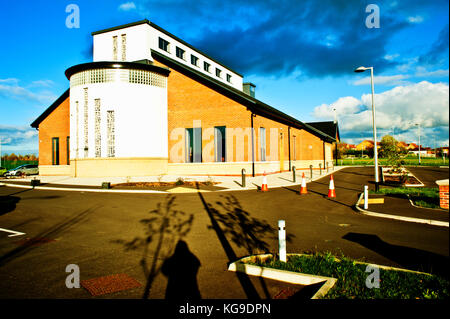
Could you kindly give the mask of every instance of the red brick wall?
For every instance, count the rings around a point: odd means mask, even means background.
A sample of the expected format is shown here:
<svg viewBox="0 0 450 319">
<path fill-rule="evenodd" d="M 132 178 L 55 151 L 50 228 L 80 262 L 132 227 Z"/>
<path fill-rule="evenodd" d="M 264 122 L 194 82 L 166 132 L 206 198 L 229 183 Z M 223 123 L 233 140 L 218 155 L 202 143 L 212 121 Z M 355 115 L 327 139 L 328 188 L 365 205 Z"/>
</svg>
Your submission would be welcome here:
<svg viewBox="0 0 450 319">
<path fill-rule="evenodd" d="M 440 207 L 445 209 L 449 209 L 449 185 L 440 185 L 439 187 L 440 203 Z"/>
<path fill-rule="evenodd" d="M 59 137 L 59 165 L 68 165 L 67 160 L 67 137 L 70 136 L 70 105 L 69 98 L 67 98 L 39 124 L 39 165 L 52 165 L 52 137 Z"/>
</svg>

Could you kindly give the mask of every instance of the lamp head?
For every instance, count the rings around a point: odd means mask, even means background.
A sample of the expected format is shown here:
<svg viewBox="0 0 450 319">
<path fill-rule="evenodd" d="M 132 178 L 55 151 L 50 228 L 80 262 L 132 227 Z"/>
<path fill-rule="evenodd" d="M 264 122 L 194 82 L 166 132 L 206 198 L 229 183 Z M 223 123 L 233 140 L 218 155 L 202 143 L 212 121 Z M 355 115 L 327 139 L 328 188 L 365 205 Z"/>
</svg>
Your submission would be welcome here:
<svg viewBox="0 0 450 319">
<path fill-rule="evenodd" d="M 369 68 L 367 68 L 362 66 L 357 68 L 353 71 L 357 73 L 363 72 Z"/>
</svg>

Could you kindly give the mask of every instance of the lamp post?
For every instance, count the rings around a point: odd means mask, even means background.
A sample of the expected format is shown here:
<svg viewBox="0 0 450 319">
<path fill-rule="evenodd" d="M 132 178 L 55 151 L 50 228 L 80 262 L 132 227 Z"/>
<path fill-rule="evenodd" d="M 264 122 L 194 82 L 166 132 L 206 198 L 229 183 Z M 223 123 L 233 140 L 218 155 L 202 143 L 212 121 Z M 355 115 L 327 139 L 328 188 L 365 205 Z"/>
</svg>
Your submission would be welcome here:
<svg viewBox="0 0 450 319">
<path fill-rule="evenodd" d="M 416 126 L 418 126 L 418 130 L 419 142 L 418 140 L 419 146 L 418 146 L 419 148 L 419 165 L 421 165 L 421 153 L 420 138 L 420 123 L 415 123 Z"/>
<path fill-rule="evenodd" d="M 373 71 L 373 67 L 365 67 L 361 66 L 354 70 L 354 72 L 358 73 L 363 72 L 370 69 L 371 74 L 371 78 L 372 100 L 372 112 L 373 126 L 374 148 L 374 153 L 375 175 L 375 190 L 378 191 L 379 189 L 379 182 L 378 161 L 378 156 L 377 143 L 376 122 L 375 114 L 374 95 L 374 88 Z"/>
</svg>

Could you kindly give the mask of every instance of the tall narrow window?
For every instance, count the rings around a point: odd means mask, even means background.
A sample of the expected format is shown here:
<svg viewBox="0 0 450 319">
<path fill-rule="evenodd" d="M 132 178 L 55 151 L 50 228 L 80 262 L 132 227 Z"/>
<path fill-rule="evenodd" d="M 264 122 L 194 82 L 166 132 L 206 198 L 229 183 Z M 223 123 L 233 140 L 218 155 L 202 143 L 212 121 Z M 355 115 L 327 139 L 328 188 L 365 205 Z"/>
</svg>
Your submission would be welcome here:
<svg viewBox="0 0 450 319">
<path fill-rule="evenodd" d="M 77 101 L 75 102 L 76 112 L 76 146 L 75 155 L 77 159 L 79 156 L 79 102 Z"/>
<path fill-rule="evenodd" d="M 204 62 L 204 69 L 206 72 L 210 72 L 210 64 L 208 62 Z"/>
<path fill-rule="evenodd" d="M 66 149 L 67 161 L 67 165 L 70 165 L 70 136 L 67 136 L 66 141 Z"/>
<path fill-rule="evenodd" d="M 217 68 L 216 69 L 216 76 L 220 78 L 221 76 L 221 70 Z"/>
<path fill-rule="evenodd" d="M 214 128 L 214 136 L 215 156 L 215 161 L 218 162 L 225 162 L 226 160 L 226 138 L 225 140 L 226 132 L 225 134 L 226 127 L 224 126 L 219 126 Z"/>
<path fill-rule="evenodd" d="M 53 137 L 52 140 L 52 165 L 59 165 L 59 138 L 57 137 Z"/>
<path fill-rule="evenodd" d="M 191 64 L 197 66 L 198 66 L 198 57 L 197 57 L 193 55 L 191 55 Z"/>
<path fill-rule="evenodd" d="M 100 129 L 101 121 L 100 99 L 95 99 L 95 157 L 101 157 L 101 133 Z"/>
<path fill-rule="evenodd" d="M 179 58 L 184 60 L 185 58 L 185 51 L 182 49 L 178 47 L 176 47 L 176 56 Z"/>
<path fill-rule="evenodd" d="M 115 157 L 115 121 L 114 112 L 112 109 L 111 111 L 107 111 L 107 156 L 110 157 Z"/>
<path fill-rule="evenodd" d="M 87 158 L 88 156 L 88 145 L 89 141 L 88 136 L 88 89 L 86 88 L 84 88 L 84 157 Z"/>
<path fill-rule="evenodd" d="M 186 162 L 190 163 L 195 162 L 202 162 L 202 145 L 201 128 L 187 128 L 186 131 Z"/>
<path fill-rule="evenodd" d="M 293 160 L 296 161 L 296 137 L 294 134 L 293 139 Z"/>
<path fill-rule="evenodd" d="M 231 83 L 231 75 L 229 74 L 227 74 L 226 77 L 227 82 Z"/>
<path fill-rule="evenodd" d="M 122 61 L 126 61 L 126 34 L 122 34 L 121 37 L 121 47 Z"/>
<path fill-rule="evenodd" d="M 261 161 L 266 161 L 266 132 L 265 128 L 261 127 L 260 130 L 260 147 L 261 157 L 260 155 Z"/>
<path fill-rule="evenodd" d="M 169 50 L 169 42 L 161 38 L 159 38 L 159 48 L 165 51 L 170 53 Z"/>
<path fill-rule="evenodd" d="M 118 38 L 117 36 L 113 36 L 112 38 L 113 42 L 113 61 L 117 61 L 118 57 Z"/>
</svg>

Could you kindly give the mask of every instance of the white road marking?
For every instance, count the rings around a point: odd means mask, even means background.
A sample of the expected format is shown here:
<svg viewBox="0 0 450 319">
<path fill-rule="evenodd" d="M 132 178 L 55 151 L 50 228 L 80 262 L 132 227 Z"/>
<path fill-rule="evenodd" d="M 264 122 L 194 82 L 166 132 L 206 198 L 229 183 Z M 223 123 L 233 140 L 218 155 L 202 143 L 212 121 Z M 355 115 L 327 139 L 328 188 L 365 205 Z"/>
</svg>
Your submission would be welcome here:
<svg viewBox="0 0 450 319">
<path fill-rule="evenodd" d="M 11 237 L 18 236 L 26 234 L 24 233 L 15 231 L 6 229 L 0 228 L 0 231 L 7 232 L 7 233 L 11 233 L 12 234 L 7 236 L 9 237 Z"/>
</svg>

